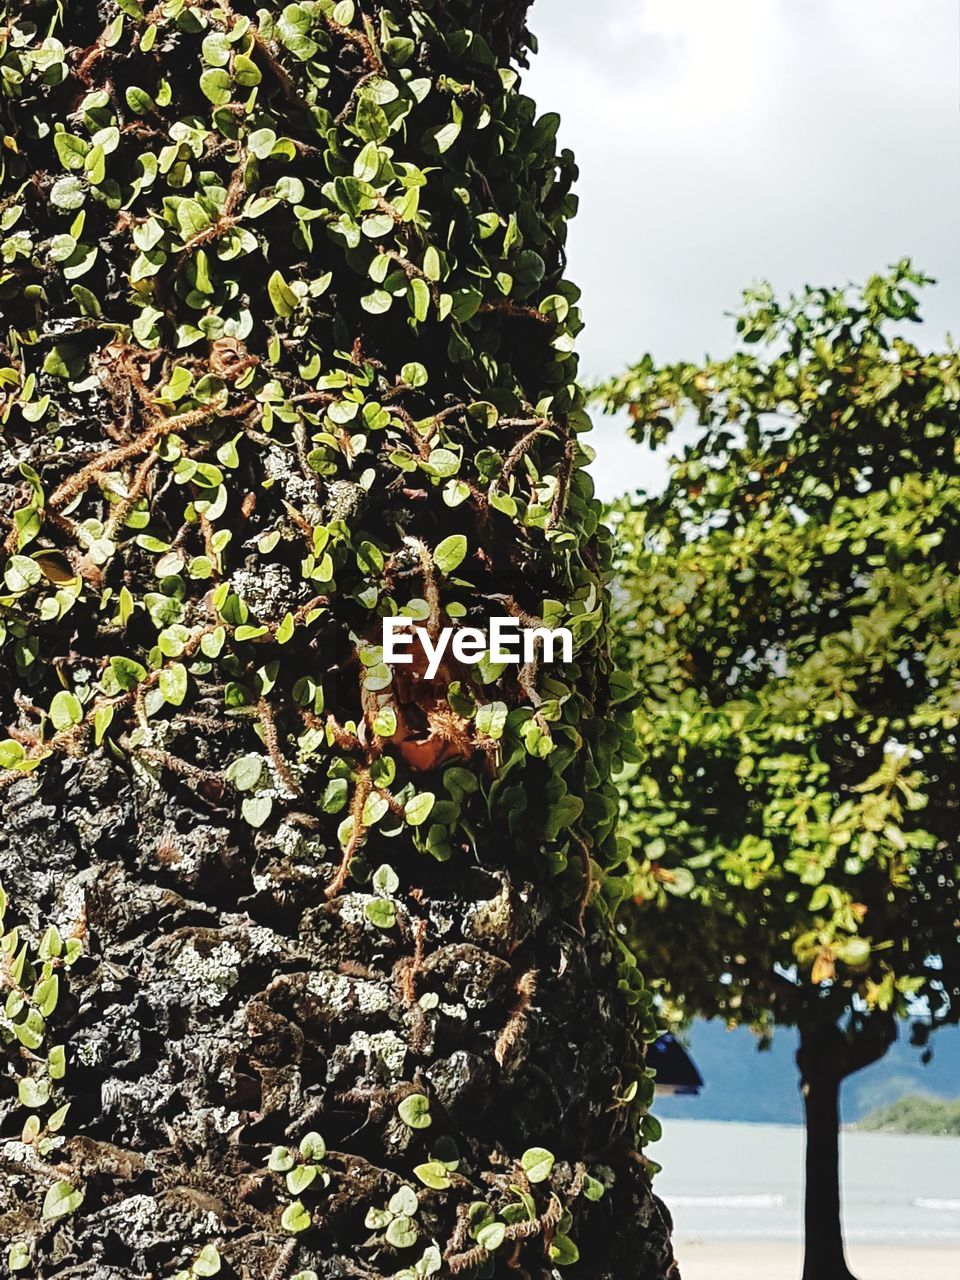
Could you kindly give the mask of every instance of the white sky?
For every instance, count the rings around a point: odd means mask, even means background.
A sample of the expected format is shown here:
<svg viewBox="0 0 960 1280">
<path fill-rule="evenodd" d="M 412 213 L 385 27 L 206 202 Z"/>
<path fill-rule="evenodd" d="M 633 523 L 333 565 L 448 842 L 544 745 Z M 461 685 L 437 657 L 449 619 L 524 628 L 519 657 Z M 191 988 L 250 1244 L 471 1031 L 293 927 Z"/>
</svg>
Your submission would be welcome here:
<svg viewBox="0 0 960 1280">
<path fill-rule="evenodd" d="M 746 284 L 767 277 L 780 289 L 858 280 L 906 255 L 941 283 L 927 294 L 925 342 L 934 343 L 950 330 L 960 338 L 960 3 L 956 0 L 536 0 L 531 19 L 542 49 L 524 83 L 542 110 L 562 114 L 561 142 L 575 150 L 580 167 L 581 213 L 571 229 L 569 276 L 582 286 L 587 327 L 579 345 L 586 379 L 617 371 L 647 351 L 664 360 L 724 354 L 733 343 L 730 313 Z M 600 453 L 593 468 L 601 497 L 656 483 L 664 465 L 627 440 L 620 424 L 603 420 L 590 440 Z"/>
</svg>

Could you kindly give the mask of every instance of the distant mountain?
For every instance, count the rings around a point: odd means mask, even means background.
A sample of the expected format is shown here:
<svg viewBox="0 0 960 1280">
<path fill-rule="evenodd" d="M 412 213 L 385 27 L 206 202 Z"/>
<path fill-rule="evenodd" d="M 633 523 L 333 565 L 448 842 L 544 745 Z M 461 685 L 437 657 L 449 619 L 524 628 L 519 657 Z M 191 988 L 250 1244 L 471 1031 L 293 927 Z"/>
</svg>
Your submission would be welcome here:
<svg viewBox="0 0 960 1280">
<path fill-rule="evenodd" d="M 791 1030 L 777 1031 L 771 1050 L 759 1053 L 755 1036 L 746 1029 L 727 1030 L 721 1022 L 696 1022 L 684 1042 L 706 1081 L 699 1097 L 662 1097 L 657 1099 L 656 1112 L 661 1119 L 677 1118 L 762 1123 L 801 1124 L 803 1116 L 795 1064 L 796 1036 Z M 926 1066 L 922 1064 L 920 1052 L 908 1044 L 905 1032 L 882 1061 L 849 1079 L 843 1087 L 842 1116 L 844 1124 L 858 1123 L 871 1112 L 912 1095 L 938 1096 L 947 1099 L 960 1098 L 960 1028 L 944 1029 L 932 1037 L 933 1060 Z"/>
<path fill-rule="evenodd" d="M 857 1124 L 857 1130 L 891 1133 L 936 1135 L 941 1136 L 960 1136 L 960 1101 L 917 1096 L 911 1096 L 871 1112 Z"/>
</svg>

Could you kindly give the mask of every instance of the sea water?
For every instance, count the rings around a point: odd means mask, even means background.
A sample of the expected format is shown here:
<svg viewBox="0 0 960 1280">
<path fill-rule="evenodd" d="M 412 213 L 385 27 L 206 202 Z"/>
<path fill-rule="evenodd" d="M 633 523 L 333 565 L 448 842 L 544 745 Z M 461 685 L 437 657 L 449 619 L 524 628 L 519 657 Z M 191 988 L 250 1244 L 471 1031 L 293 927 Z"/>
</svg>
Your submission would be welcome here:
<svg viewBox="0 0 960 1280">
<path fill-rule="evenodd" d="M 803 1131 L 797 1127 L 675 1120 L 664 1120 L 664 1138 L 647 1152 L 663 1168 L 654 1185 L 674 1217 L 678 1241 L 800 1241 L 802 1225 Z M 960 1246 L 960 1138 L 845 1132 L 842 1136 L 844 1215 L 847 1239 L 852 1243 Z"/>
</svg>

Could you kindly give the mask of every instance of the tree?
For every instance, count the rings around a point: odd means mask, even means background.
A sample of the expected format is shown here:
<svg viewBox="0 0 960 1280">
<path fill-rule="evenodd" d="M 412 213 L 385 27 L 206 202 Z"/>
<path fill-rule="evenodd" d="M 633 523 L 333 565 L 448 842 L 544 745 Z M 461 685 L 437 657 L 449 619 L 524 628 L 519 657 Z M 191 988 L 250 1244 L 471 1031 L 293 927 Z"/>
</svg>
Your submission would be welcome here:
<svg viewBox="0 0 960 1280">
<path fill-rule="evenodd" d="M 920 317 L 913 288 L 925 280 L 904 263 L 859 291 L 809 289 L 782 306 L 766 286 L 750 294 L 737 328 L 742 344 L 726 361 L 658 368 L 650 358 L 602 390 L 607 408 L 631 407 L 634 436 L 656 442 L 693 411 L 699 422 L 699 438 L 673 462 L 666 491 L 619 510 L 623 563 L 619 608 L 623 657 L 639 684 L 638 751 L 624 778 L 625 835 L 632 845 L 636 907 L 630 924 L 638 953 L 679 1016 L 721 1017 L 769 1036 L 775 1025 L 797 1027 L 807 1133 L 805 1280 L 848 1280 L 841 1226 L 838 1156 L 839 1088 L 845 1077 L 883 1056 L 901 1018 L 913 1018 L 916 1042 L 960 1013 L 957 748 L 960 581 L 960 469 L 957 458 L 960 357 L 954 348 L 924 354 L 904 333 Z"/>
<path fill-rule="evenodd" d="M 520 87 L 527 0 L 253 3 L 25 0 L 4 9 L 2 131 L 3 626 L 0 868 L 9 898 L 3 945 L 0 1226 L 13 1272 L 104 1279 L 162 1274 L 279 1277 L 555 1276 L 662 1278 L 672 1267 L 668 1217 L 652 1195 L 642 1144 L 650 1093 L 642 1046 L 653 1034 L 650 998 L 592 890 L 618 856 L 614 784 L 622 732 L 607 645 L 604 577 L 610 561 L 578 436 L 589 426 L 576 376 L 577 291 L 562 278 L 574 163 Z M 571 628 L 577 649 L 570 666 L 391 668 L 382 660 L 382 622 L 401 611 L 428 627 L 504 612 Z"/>
</svg>

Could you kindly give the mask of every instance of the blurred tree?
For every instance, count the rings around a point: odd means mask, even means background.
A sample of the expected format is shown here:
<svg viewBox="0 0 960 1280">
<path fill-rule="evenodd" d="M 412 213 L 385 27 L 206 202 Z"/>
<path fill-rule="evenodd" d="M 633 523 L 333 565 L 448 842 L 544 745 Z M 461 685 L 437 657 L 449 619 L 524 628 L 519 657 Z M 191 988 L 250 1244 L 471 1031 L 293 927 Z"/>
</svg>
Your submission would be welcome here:
<svg viewBox="0 0 960 1280">
<path fill-rule="evenodd" d="M 957 870 L 960 684 L 960 467 L 957 441 L 960 359 L 955 348 L 925 354 L 902 334 L 920 315 L 912 288 L 929 282 L 904 262 L 858 291 L 811 289 L 781 305 L 766 286 L 751 292 L 737 328 L 743 346 L 726 361 L 658 368 L 649 357 L 599 392 L 608 411 L 629 407 L 635 438 L 656 445 L 691 411 L 700 420 L 700 437 L 673 464 L 665 493 L 616 510 L 622 536 L 621 646 L 639 689 L 637 756 L 623 780 L 624 834 L 632 844 L 636 911 L 626 914 L 633 941 L 676 1017 L 720 1017 L 769 1037 L 775 1024 L 799 1028 L 798 1064 L 807 1119 L 806 1280 L 848 1280 L 840 1212 L 838 1103 L 841 1081 L 885 1054 L 901 1018 L 912 1018 L 915 1043 L 960 1013 L 960 912 Z"/>
</svg>

